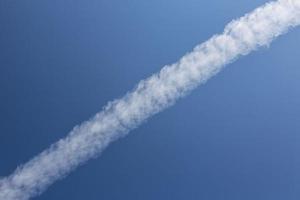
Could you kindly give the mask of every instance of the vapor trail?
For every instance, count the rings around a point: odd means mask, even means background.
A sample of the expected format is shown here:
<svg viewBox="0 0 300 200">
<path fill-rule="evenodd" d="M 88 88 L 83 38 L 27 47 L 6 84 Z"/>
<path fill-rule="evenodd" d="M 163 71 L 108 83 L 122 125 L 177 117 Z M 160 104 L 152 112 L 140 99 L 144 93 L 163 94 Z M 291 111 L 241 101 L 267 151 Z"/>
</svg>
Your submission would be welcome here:
<svg viewBox="0 0 300 200">
<path fill-rule="evenodd" d="M 300 24 L 300 0 L 280 0 L 268 3 L 239 19 L 228 24 L 222 34 L 214 36 L 206 42 L 194 48 L 194 50 L 181 58 L 177 63 L 163 67 L 159 73 L 153 75 L 149 78 L 140 82 L 135 89 L 128 93 L 122 98 L 111 102 L 100 112 L 96 114 L 93 118 L 74 128 L 66 138 L 62 139 L 24 165 L 20 166 L 14 173 L 0 181 L 0 200 L 25 200 L 38 195 L 54 182 L 64 177 L 78 166 L 90 159 L 97 156 L 113 141 L 125 135 L 130 131 L 155 114 L 174 104 L 176 100 L 185 95 L 197 86 L 204 83 L 210 78 L 219 72 L 224 66 L 240 56 L 245 55 L 261 46 L 269 45 L 271 41 L 291 28 Z"/>
</svg>

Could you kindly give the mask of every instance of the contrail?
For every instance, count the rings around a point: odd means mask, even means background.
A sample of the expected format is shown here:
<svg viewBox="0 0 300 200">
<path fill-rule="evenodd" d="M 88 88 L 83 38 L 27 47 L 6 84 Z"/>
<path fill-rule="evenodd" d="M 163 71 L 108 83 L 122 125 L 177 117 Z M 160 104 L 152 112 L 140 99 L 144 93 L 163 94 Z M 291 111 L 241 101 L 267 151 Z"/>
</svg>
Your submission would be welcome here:
<svg viewBox="0 0 300 200">
<path fill-rule="evenodd" d="M 26 200 L 40 194 L 56 181 L 63 178 L 74 169 L 88 160 L 97 156 L 112 142 L 125 135 L 131 130 L 135 128 L 147 119 L 157 113 L 174 104 L 176 100 L 184 96 L 197 86 L 204 83 L 210 78 L 215 75 L 227 64 L 233 61 L 242 55 L 246 55 L 259 47 L 269 45 L 273 39 L 286 32 L 291 28 L 300 24 L 300 0 L 280 0 L 268 3 L 239 19 L 233 21 L 226 26 L 224 32 L 195 47 L 193 51 L 185 55 L 176 63 L 163 67 L 161 71 L 142 81 L 132 91 L 128 93 L 122 98 L 108 103 L 104 109 L 89 120 L 75 127 L 66 138 L 60 140 L 49 148 L 25 164 L 17 168 L 14 173 L 0 181 L 0 200 Z"/>
</svg>

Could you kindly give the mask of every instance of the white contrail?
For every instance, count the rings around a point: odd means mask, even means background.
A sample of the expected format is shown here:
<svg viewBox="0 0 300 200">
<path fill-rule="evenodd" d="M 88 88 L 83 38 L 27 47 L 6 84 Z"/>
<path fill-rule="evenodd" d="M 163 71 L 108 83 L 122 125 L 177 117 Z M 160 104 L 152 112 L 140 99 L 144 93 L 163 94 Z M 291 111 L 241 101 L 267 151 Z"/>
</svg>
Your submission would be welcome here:
<svg viewBox="0 0 300 200">
<path fill-rule="evenodd" d="M 104 109 L 91 119 L 78 126 L 76 126 L 66 138 L 62 139 L 24 165 L 20 166 L 13 174 L 5 178 L 0 181 L 0 200 L 25 200 L 38 195 L 54 182 L 64 177 L 78 166 L 90 159 L 99 155 L 108 144 L 117 139 L 125 135 L 131 130 L 138 126 L 148 118 L 170 106 L 179 98 L 184 96 L 197 86 L 204 83 L 210 78 L 216 74 L 226 65 L 241 55 L 245 55 L 261 46 L 269 45 L 272 40 L 278 36 L 288 31 L 289 28 L 294 27 L 300 24 L 300 0 L 279 0 L 277 1 L 268 3 L 239 19 L 231 22 L 225 29 L 222 34 L 214 36 L 206 42 L 198 46 L 190 53 L 181 58 L 177 63 L 166 66 L 158 73 L 153 75 L 149 78 L 140 82 L 135 89 L 130 92 L 120 99 L 110 102 Z"/>
</svg>

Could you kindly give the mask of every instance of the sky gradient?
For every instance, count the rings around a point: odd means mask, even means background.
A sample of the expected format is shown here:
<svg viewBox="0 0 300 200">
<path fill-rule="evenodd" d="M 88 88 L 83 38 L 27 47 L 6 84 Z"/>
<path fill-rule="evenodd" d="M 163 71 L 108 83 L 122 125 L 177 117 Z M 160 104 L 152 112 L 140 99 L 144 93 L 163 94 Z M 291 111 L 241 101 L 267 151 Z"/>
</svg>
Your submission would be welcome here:
<svg viewBox="0 0 300 200">
<path fill-rule="evenodd" d="M 265 48 L 230 65 L 226 70 L 170 109 L 153 118 L 126 138 L 117 142 L 107 149 L 100 158 L 91 162 L 78 170 L 66 179 L 56 184 L 38 199 L 184 199 L 296 199 L 300 198 L 299 187 L 299 173 L 297 169 L 300 160 L 297 156 L 299 139 L 298 135 L 300 114 L 299 105 L 300 92 L 298 88 L 299 64 L 298 48 L 300 31 L 296 29 L 273 43 L 270 48 Z M 0 176 L 9 175 L 15 167 L 32 157 L 66 134 L 75 125 L 91 116 L 110 100 L 121 96 L 140 80 L 159 70 L 163 65 L 174 62 L 186 52 L 212 35 L 221 32 L 226 24 L 232 19 L 240 16 L 265 2 L 261 1 L 242 2 L 226 1 L 201 2 L 197 1 L 157 1 L 148 2 L 144 1 L 91 1 L 87 3 L 80 1 L 9 2 L 5 1 L 0 3 L 0 22 L 3 26 L 0 34 L 1 50 L 1 114 L 0 157 L 2 161 L 0 167 Z"/>
</svg>

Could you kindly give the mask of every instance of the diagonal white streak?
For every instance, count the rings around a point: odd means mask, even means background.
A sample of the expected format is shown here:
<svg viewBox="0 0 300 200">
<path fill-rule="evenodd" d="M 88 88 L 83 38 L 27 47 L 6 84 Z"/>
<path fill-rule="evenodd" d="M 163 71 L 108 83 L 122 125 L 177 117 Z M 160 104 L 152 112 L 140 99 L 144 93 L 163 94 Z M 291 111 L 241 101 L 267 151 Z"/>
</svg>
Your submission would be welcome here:
<svg viewBox="0 0 300 200">
<path fill-rule="evenodd" d="M 113 141 L 125 135 L 130 131 L 155 114 L 174 104 L 177 99 L 184 96 L 190 91 L 199 85 L 204 83 L 210 78 L 219 72 L 224 66 L 240 56 L 247 54 L 261 46 L 269 45 L 271 41 L 291 28 L 300 24 L 300 0 L 280 0 L 268 3 L 239 19 L 235 20 L 228 24 L 222 34 L 214 36 L 206 42 L 194 48 L 194 50 L 181 58 L 177 63 L 163 67 L 159 73 L 153 75 L 149 78 L 140 82 L 135 89 L 128 93 L 122 98 L 108 103 L 106 107 L 92 118 L 80 125 L 75 127 L 66 138 L 62 139 L 24 165 L 20 166 L 14 173 L 0 181 L 0 200 L 25 200 L 38 195 L 57 180 L 61 179 L 77 167 L 92 158 L 97 156 Z"/>
</svg>

